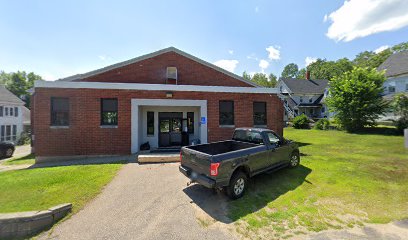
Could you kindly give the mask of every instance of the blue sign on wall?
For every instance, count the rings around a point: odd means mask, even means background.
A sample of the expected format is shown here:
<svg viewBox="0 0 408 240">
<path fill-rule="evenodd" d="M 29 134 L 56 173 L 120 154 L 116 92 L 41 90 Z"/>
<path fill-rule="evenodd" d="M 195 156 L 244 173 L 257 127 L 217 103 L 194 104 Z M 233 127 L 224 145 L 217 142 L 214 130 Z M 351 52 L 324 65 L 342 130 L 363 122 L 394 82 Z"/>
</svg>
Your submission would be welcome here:
<svg viewBox="0 0 408 240">
<path fill-rule="evenodd" d="M 206 124 L 206 117 L 201 117 L 201 119 L 200 123 L 202 124 Z"/>
</svg>

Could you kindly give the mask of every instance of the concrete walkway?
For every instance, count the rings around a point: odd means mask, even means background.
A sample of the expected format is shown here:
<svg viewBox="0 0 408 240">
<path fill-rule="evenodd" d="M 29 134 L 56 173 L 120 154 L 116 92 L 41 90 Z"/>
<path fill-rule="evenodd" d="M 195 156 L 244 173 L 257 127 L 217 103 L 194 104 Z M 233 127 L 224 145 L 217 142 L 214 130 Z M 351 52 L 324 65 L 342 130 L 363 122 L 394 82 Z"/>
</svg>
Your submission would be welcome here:
<svg viewBox="0 0 408 240">
<path fill-rule="evenodd" d="M 167 239 L 230 239 L 234 238 L 226 228 L 220 228 L 215 224 L 205 227 L 197 221 L 197 208 L 191 196 L 195 199 L 209 200 L 213 197 L 222 197 L 200 187 L 190 187 L 186 190 L 187 179 L 178 172 L 178 163 L 140 165 L 136 163 L 129 163 L 122 168 L 114 179 L 97 198 L 92 201 L 82 210 L 64 222 L 58 225 L 53 229 L 39 236 L 39 239 Z"/>
<path fill-rule="evenodd" d="M 8 165 L 2 164 L 9 160 L 13 159 L 17 159 L 28 155 L 31 153 L 31 146 L 29 145 L 23 145 L 21 146 L 16 146 L 15 152 L 14 153 L 12 157 L 8 158 L 0 159 L 0 172 L 2 172 L 12 170 L 24 169 L 30 167 L 31 165 L 24 164 L 18 165 Z"/>
</svg>

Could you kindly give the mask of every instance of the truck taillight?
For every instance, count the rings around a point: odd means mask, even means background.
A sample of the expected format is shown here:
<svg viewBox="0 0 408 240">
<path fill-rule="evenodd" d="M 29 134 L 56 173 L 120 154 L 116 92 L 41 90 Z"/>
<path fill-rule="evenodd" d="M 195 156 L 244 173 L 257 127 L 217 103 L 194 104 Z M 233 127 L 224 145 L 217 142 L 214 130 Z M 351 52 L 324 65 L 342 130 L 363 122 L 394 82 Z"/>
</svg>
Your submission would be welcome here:
<svg viewBox="0 0 408 240">
<path fill-rule="evenodd" d="M 180 162 L 182 162 L 182 152 L 180 150 Z"/>
<path fill-rule="evenodd" d="M 217 176 L 218 174 L 218 168 L 220 164 L 221 163 L 211 163 L 210 168 L 210 175 L 213 176 Z"/>
</svg>

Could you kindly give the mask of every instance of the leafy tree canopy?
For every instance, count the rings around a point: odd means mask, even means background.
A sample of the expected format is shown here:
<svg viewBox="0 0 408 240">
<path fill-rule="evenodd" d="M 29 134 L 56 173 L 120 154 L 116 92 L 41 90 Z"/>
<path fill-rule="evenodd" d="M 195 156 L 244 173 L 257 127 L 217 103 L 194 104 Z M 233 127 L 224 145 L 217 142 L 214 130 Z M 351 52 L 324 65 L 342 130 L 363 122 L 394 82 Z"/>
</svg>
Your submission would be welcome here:
<svg viewBox="0 0 408 240">
<path fill-rule="evenodd" d="M 297 76 L 299 69 L 298 70 L 298 65 L 294 63 L 289 63 L 289 64 L 285 66 L 281 74 L 281 77 L 284 78 L 295 78 Z"/>
<path fill-rule="evenodd" d="M 7 89 L 17 96 L 18 97 L 22 98 L 26 102 L 26 106 L 29 106 L 29 100 L 30 102 L 29 94 L 27 91 L 34 86 L 34 82 L 37 80 L 43 79 L 38 75 L 37 75 L 32 72 L 28 73 L 28 74 L 24 71 L 13 72 L 11 73 L 6 73 L 2 70 L 0 73 L 0 83 L 5 85 Z"/>
<path fill-rule="evenodd" d="M 387 104 L 383 99 L 381 95 L 383 91 L 383 84 L 385 80 L 384 72 L 379 72 L 372 68 L 368 68 L 354 67 L 351 71 L 346 72 L 339 76 L 335 76 L 330 82 L 329 95 L 326 101 L 331 111 L 336 112 L 335 118 L 348 132 L 355 132 L 361 130 L 366 126 L 371 126 L 375 125 L 375 120 L 387 110 Z"/>
<path fill-rule="evenodd" d="M 244 71 L 243 73 L 243 77 L 244 79 L 252 81 L 257 84 L 264 87 L 275 87 L 277 84 L 277 78 L 274 74 L 270 73 L 268 77 L 266 74 L 262 73 L 256 73 L 251 77 L 248 73 Z"/>
</svg>

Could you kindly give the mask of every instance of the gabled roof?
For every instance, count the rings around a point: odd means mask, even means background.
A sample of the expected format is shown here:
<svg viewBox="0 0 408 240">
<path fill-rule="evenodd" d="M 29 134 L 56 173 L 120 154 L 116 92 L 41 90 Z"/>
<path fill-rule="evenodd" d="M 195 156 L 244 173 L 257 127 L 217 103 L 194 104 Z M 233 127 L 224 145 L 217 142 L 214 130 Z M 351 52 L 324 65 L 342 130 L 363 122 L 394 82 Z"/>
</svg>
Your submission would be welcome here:
<svg viewBox="0 0 408 240">
<path fill-rule="evenodd" d="M 383 71 L 381 70 L 386 70 L 385 76 L 388 77 L 392 77 L 405 74 L 408 74 L 408 51 L 404 51 L 396 53 L 395 53 L 385 60 L 378 68 L 378 70 Z"/>
<path fill-rule="evenodd" d="M 23 101 L 8 90 L 6 88 L 4 85 L 0 85 L 0 103 L 14 104 L 19 105 L 23 105 L 25 104 L 24 101 Z"/>
<path fill-rule="evenodd" d="M 286 78 L 281 78 L 280 81 L 282 81 L 287 87 L 291 93 L 298 94 L 323 94 L 328 85 L 328 80 L 308 80 L 302 79 Z"/>
<path fill-rule="evenodd" d="M 82 74 L 78 74 L 58 80 L 59 81 L 75 81 L 90 77 L 99 74 L 118 68 L 122 67 L 142 61 L 151 58 L 155 57 L 162 54 L 170 52 L 174 52 L 185 57 L 218 71 L 238 80 L 246 83 L 255 87 L 259 87 L 259 85 L 247 80 L 240 76 L 228 71 L 221 68 L 213 64 L 198 58 L 192 55 L 182 51 L 174 47 L 169 47 L 164 49 L 151 53 L 138 57 L 125 61 L 118 63 L 102 68 Z"/>
</svg>

